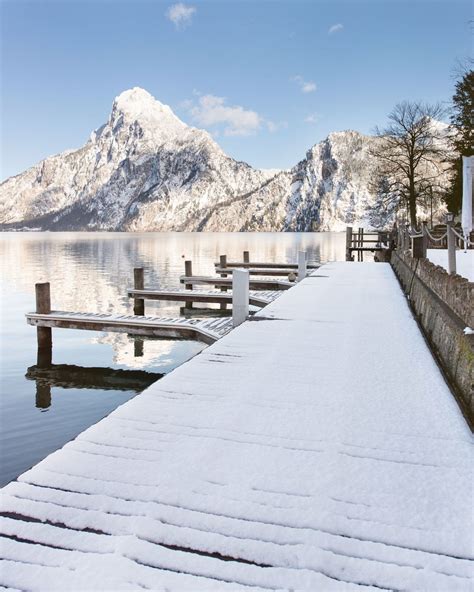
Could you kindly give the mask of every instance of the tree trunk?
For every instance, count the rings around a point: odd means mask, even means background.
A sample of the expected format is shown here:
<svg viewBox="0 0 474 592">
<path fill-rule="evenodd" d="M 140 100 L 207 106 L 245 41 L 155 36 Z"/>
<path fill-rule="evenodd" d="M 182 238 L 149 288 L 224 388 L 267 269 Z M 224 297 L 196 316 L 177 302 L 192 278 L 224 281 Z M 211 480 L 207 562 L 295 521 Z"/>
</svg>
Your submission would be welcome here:
<svg viewBox="0 0 474 592">
<path fill-rule="evenodd" d="M 416 197 L 411 195 L 410 194 L 409 208 L 410 222 L 411 228 L 415 228 L 417 224 L 416 211 Z"/>
</svg>

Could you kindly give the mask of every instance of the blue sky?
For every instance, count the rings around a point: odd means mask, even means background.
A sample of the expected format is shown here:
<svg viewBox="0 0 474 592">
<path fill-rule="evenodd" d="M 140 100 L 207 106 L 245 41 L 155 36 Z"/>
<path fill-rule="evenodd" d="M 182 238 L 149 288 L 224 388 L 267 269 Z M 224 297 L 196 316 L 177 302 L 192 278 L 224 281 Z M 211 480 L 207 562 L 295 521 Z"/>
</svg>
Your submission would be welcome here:
<svg viewBox="0 0 474 592">
<path fill-rule="evenodd" d="M 288 168 L 303 158 L 307 149 L 333 131 L 347 129 L 370 133 L 376 124 L 383 124 L 390 109 L 400 100 L 448 101 L 452 95 L 456 64 L 470 55 L 472 2 L 461 0 L 282 1 L 205 1 L 165 2 L 148 0 L 50 1 L 2 0 L 1 88 L 2 110 L 2 178 L 16 174 L 49 155 L 85 144 L 90 132 L 106 121 L 114 97 L 127 88 L 140 86 L 171 107 L 184 122 L 209 129 L 229 155 L 262 168 Z"/>
</svg>

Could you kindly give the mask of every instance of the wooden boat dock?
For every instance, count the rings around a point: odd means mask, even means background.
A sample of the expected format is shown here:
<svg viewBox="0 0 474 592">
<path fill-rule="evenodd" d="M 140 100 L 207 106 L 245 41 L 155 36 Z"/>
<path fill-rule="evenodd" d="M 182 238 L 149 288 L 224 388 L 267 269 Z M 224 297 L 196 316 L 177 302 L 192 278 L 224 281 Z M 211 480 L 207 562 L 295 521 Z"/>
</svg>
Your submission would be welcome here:
<svg viewBox="0 0 474 592">
<path fill-rule="evenodd" d="M 420 332 L 389 264 L 340 262 L 325 265 L 202 352 L 123 405 L 4 488 L 1 493 L 1 586 L 8 589 L 36 591 L 155 590 L 206 592 L 246 590 L 357 591 L 472 591 L 473 566 L 472 535 L 472 435 Z"/>
<path fill-rule="evenodd" d="M 209 303 L 226 304 L 232 304 L 232 300 L 233 296 L 231 291 L 224 292 L 216 290 L 205 291 L 189 290 L 162 290 L 142 289 L 144 290 L 128 289 L 128 296 L 136 299 L 164 301 Z M 258 307 L 262 307 L 267 305 L 281 295 L 281 291 L 260 291 L 249 291 L 249 304 Z"/>
<path fill-rule="evenodd" d="M 110 332 L 120 332 L 132 335 L 139 335 L 155 337 L 166 337 L 176 339 L 195 339 L 210 343 L 214 342 L 232 329 L 232 318 L 202 319 L 168 318 L 144 316 L 52 311 L 48 313 L 28 313 L 26 317 L 28 324 L 38 327 L 49 328 L 63 328 Z"/>
<path fill-rule="evenodd" d="M 185 276 L 180 276 L 180 283 L 193 286 L 200 285 L 212 285 L 216 287 L 221 287 L 232 288 L 232 278 L 223 278 L 211 276 Z M 278 290 L 287 290 L 296 284 L 296 283 L 282 280 L 259 279 L 251 278 L 250 281 L 249 286 L 251 290 L 273 291 Z"/>
</svg>

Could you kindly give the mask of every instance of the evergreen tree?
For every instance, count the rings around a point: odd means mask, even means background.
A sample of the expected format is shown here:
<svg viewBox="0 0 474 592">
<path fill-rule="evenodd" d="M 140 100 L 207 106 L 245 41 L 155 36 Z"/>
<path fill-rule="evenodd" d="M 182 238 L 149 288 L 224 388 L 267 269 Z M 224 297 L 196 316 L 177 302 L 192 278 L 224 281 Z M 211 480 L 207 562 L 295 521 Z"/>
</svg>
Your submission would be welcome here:
<svg viewBox="0 0 474 592">
<path fill-rule="evenodd" d="M 465 73 L 461 79 L 456 82 L 455 89 L 455 93 L 452 98 L 452 104 L 451 123 L 453 130 L 452 142 L 457 155 L 452 164 L 452 180 L 451 185 L 446 194 L 445 199 L 449 211 L 456 213 L 460 211 L 462 200 L 462 177 L 463 171 L 462 160 L 462 156 L 470 156 L 474 155 L 474 71 L 471 69 Z"/>
</svg>

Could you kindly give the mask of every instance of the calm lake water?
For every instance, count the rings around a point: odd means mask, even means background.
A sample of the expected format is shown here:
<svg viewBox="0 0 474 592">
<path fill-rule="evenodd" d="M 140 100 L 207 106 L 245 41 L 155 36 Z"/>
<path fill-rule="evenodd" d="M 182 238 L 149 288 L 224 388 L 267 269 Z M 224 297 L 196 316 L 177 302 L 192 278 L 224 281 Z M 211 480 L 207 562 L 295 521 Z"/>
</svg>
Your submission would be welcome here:
<svg viewBox="0 0 474 592">
<path fill-rule="evenodd" d="M 184 272 L 184 259 L 192 259 L 194 274 L 214 275 L 214 263 L 221 254 L 227 254 L 229 260 L 242 260 L 242 250 L 249 250 L 251 261 L 295 262 L 298 249 L 307 250 L 310 261 L 344 260 L 345 233 L 217 233 L 155 233 L 139 234 L 117 233 L 0 233 L 0 259 L 1 263 L 0 296 L 1 323 L 0 332 L 1 393 L 0 398 L 0 486 L 7 483 L 142 390 L 145 386 L 190 358 L 206 347 L 197 342 L 148 339 L 138 340 L 125 334 L 53 329 L 53 368 L 48 374 L 35 372 L 36 356 L 36 330 L 26 324 L 24 313 L 35 309 L 34 283 L 46 281 L 51 283 L 52 308 L 58 310 L 120 313 L 133 312 L 133 305 L 126 295 L 127 288 L 133 284 L 133 267 L 145 267 L 145 287 L 178 288 L 180 275 Z M 146 302 L 147 315 L 180 316 L 180 303 Z M 123 371 L 114 374 L 110 369 Z"/>
</svg>

